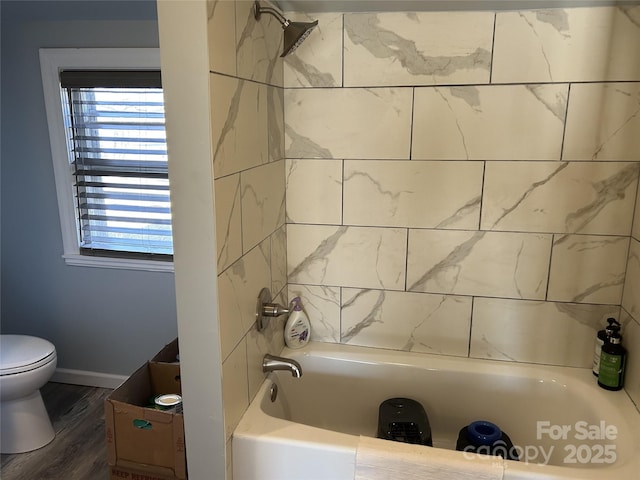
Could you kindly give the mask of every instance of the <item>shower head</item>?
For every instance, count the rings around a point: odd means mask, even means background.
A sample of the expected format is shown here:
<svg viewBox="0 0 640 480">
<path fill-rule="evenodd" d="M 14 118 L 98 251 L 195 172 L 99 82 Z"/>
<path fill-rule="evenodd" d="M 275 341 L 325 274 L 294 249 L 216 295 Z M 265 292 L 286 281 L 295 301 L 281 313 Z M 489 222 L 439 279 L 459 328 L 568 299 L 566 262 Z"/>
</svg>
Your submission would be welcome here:
<svg viewBox="0 0 640 480">
<path fill-rule="evenodd" d="M 296 50 L 318 24 L 317 20 L 310 22 L 292 22 L 287 19 L 279 12 L 275 9 L 270 7 L 261 7 L 259 1 L 255 0 L 254 5 L 254 15 L 256 20 L 260 20 L 261 14 L 264 13 L 274 16 L 281 24 L 284 31 L 284 40 L 283 53 L 279 56 L 284 57 Z"/>
<path fill-rule="evenodd" d="M 316 20 L 313 22 L 289 22 L 288 26 L 284 27 L 284 43 L 282 57 L 286 56 L 296 50 L 301 43 L 305 40 L 314 28 L 318 25 L 318 21 Z"/>
</svg>

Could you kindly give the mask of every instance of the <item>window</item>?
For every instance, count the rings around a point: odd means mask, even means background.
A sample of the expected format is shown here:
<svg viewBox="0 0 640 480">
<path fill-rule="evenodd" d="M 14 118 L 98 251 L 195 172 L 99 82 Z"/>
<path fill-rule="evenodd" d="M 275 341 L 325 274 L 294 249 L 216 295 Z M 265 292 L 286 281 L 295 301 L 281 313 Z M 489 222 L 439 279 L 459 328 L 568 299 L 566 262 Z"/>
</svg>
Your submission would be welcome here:
<svg viewBox="0 0 640 480">
<path fill-rule="evenodd" d="M 80 253 L 110 256 L 133 255 L 159 255 L 170 258 L 172 254 L 171 224 L 163 99 L 159 71 L 93 71 L 63 70 L 60 74 L 65 128 L 74 182 Z"/>
<path fill-rule="evenodd" d="M 60 214 L 63 233 L 64 257 L 68 264 L 153 270 L 172 270 L 172 238 L 164 111 L 157 49 L 41 49 L 40 55 Z"/>
</svg>

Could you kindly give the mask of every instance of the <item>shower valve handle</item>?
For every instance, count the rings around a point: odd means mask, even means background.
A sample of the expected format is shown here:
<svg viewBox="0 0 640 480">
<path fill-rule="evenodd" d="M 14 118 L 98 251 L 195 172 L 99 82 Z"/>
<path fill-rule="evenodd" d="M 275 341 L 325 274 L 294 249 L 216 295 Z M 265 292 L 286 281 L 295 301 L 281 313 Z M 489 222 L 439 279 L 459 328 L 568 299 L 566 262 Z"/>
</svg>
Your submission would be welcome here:
<svg viewBox="0 0 640 480">
<path fill-rule="evenodd" d="M 279 304 L 275 303 L 264 303 L 262 306 L 262 315 L 270 317 L 276 317 L 290 313 L 290 310 Z"/>
<path fill-rule="evenodd" d="M 290 313 L 289 309 L 277 303 L 272 303 L 272 298 L 270 290 L 267 288 L 263 288 L 258 296 L 256 308 L 256 319 L 258 332 L 262 332 L 266 328 L 267 322 L 270 317 L 276 317 Z"/>
</svg>

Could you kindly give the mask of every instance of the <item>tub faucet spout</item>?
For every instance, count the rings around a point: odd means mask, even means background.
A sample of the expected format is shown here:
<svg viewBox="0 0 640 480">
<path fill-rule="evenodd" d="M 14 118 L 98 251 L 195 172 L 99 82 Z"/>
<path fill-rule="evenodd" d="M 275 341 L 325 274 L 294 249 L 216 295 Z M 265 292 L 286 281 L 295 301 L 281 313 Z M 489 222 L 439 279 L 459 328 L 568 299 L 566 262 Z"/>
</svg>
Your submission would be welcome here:
<svg viewBox="0 0 640 480">
<path fill-rule="evenodd" d="M 302 369 L 299 363 L 295 360 L 266 354 L 263 359 L 263 372 L 267 373 L 278 370 L 283 370 L 291 372 L 292 376 L 298 378 L 302 377 Z"/>
</svg>

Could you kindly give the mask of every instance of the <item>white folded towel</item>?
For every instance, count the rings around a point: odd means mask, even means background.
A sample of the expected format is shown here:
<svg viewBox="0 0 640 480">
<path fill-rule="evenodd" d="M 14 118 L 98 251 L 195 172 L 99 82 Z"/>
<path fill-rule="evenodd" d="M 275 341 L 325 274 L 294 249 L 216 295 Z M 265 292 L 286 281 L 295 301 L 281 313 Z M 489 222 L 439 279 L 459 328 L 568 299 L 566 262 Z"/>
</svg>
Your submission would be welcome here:
<svg viewBox="0 0 640 480">
<path fill-rule="evenodd" d="M 501 457 L 497 457 L 459 452 L 424 446 L 360 436 L 356 453 L 355 480 L 502 480 L 504 472 L 504 461 Z"/>
</svg>

